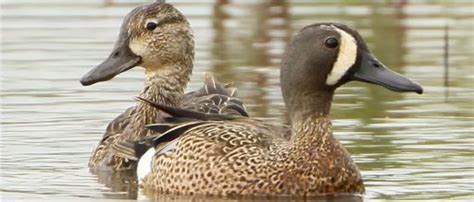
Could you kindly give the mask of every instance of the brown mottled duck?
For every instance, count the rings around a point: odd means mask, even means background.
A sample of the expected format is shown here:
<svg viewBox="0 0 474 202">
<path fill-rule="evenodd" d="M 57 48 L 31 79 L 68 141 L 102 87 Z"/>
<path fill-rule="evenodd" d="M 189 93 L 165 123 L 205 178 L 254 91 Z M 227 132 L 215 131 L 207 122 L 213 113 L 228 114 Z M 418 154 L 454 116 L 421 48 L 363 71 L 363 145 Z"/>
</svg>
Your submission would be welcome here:
<svg viewBox="0 0 474 202">
<path fill-rule="evenodd" d="M 193 69 L 194 44 L 192 31 L 185 17 L 174 7 L 161 1 L 157 1 L 143 6 L 137 7 L 126 16 L 120 30 L 119 37 L 111 54 L 106 60 L 83 76 L 80 82 L 84 85 L 91 85 L 97 82 L 109 80 L 115 76 L 136 66 L 144 67 L 146 76 L 145 87 L 140 96 L 152 101 L 169 106 L 178 106 L 188 109 L 196 110 L 208 113 L 221 113 L 248 116 L 241 102 L 234 97 L 235 90 L 225 88 L 208 75 L 206 76 L 204 87 L 200 90 L 183 95 Z M 116 118 L 108 125 L 104 135 L 90 157 L 89 166 L 92 171 L 102 170 L 129 170 L 135 168 L 137 162 L 122 158 L 111 153 L 110 145 L 116 141 L 137 140 L 153 133 L 144 127 L 148 124 L 164 121 L 165 114 L 159 110 L 141 102 L 135 106 L 128 109 Z"/>
<path fill-rule="evenodd" d="M 282 61 L 280 76 L 282 93 L 291 124 L 288 128 L 271 124 L 258 119 L 223 115 L 212 116 L 142 99 L 152 105 L 172 115 L 177 122 L 173 125 L 154 124 L 147 126 L 161 134 L 133 142 L 118 142 L 113 147 L 118 155 L 132 159 L 140 159 L 138 174 L 145 192 L 183 194 L 195 194 L 229 196 L 296 196 L 305 197 L 344 194 L 363 194 L 365 190 L 362 177 L 356 165 L 348 152 L 334 136 L 331 121 L 329 115 L 334 92 L 340 86 L 355 80 L 382 86 L 397 92 L 411 92 L 422 93 L 422 87 L 410 80 L 390 70 L 372 54 L 358 32 L 342 24 L 330 23 L 320 23 L 307 26 L 298 32 L 287 48 Z M 146 149 L 155 153 L 153 158 L 140 158 Z M 291 134 L 291 140 L 282 139 L 277 134 Z M 186 122 L 178 122 L 180 118 Z"/>
</svg>

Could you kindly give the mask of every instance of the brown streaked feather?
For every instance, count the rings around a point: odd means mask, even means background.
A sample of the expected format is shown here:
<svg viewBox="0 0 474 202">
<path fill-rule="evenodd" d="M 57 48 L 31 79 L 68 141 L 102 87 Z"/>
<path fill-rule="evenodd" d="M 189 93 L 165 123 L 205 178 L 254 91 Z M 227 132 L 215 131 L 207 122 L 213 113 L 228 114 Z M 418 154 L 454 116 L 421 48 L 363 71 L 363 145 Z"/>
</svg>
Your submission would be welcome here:
<svg viewBox="0 0 474 202">
<path fill-rule="evenodd" d="M 137 99 L 145 102 L 156 108 L 169 114 L 175 117 L 182 117 L 193 118 L 199 120 L 230 120 L 239 118 L 243 118 L 241 117 L 222 114 L 202 113 L 202 112 L 172 107 L 157 103 L 154 102 L 142 97 L 137 97 Z"/>
<path fill-rule="evenodd" d="M 172 127 L 165 131 L 161 134 L 154 136 L 151 140 L 152 145 L 150 146 L 155 146 L 165 142 L 169 142 L 179 137 L 182 133 L 190 128 L 194 127 L 198 125 L 205 124 L 202 122 L 190 122 L 182 124 L 178 124 L 173 127 Z M 150 130 L 157 129 L 153 126 L 150 126 Z M 160 131 L 154 131 L 157 132 L 162 132 Z"/>
<path fill-rule="evenodd" d="M 177 139 L 170 142 L 164 143 L 161 145 L 157 145 L 156 150 L 155 156 L 159 157 L 157 156 L 163 155 L 169 152 L 174 152 L 177 146 L 178 139 L 177 141 Z"/>
<path fill-rule="evenodd" d="M 125 129 L 129 124 L 131 120 L 131 116 L 136 113 L 136 106 L 129 108 L 124 112 L 118 116 L 111 122 L 109 123 L 103 136 L 99 144 L 92 152 L 91 157 L 89 161 L 89 167 L 93 168 L 97 168 L 101 162 L 103 158 L 107 153 L 107 145 L 115 141 L 116 138 L 122 135 Z"/>
<path fill-rule="evenodd" d="M 224 114 L 242 116 L 249 116 L 247 111 L 245 107 L 241 101 L 235 97 L 237 94 L 237 88 L 229 88 L 230 84 L 223 85 L 217 82 L 210 74 L 206 74 L 205 79 L 204 86 L 200 89 L 190 93 L 185 94 L 183 101 L 179 106 L 181 108 L 208 113 L 217 114 L 215 113 Z M 224 111 L 221 109 L 225 107 L 229 104 L 233 104 L 236 106 Z"/>
<path fill-rule="evenodd" d="M 190 123 L 178 124 L 173 125 L 169 123 L 162 123 L 148 125 L 147 128 L 156 131 L 157 135 L 150 136 L 136 141 L 132 141 L 128 140 L 124 141 L 116 141 L 112 146 L 112 150 L 114 154 L 120 157 L 125 158 L 136 161 L 151 147 L 155 147 L 158 152 L 159 148 L 158 147 L 166 146 L 170 142 L 176 139 L 185 131 L 190 128 L 194 127 L 205 123 L 201 122 L 188 122 Z"/>
<path fill-rule="evenodd" d="M 162 111 L 176 115 L 171 117 L 162 116 L 157 120 L 162 123 L 147 125 L 147 128 L 157 131 L 165 131 L 175 126 L 175 124 L 196 120 L 216 120 L 241 118 L 248 115 L 242 102 L 238 98 L 228 96 L 230 95 L 222 85 L 218 83 L 208 74 L 204 86 L 207 86 L 207 92 L 204 87 L 199 90 L 189 93 L 181 103 L 200 103 L 197 105 L 192 105 L 181 104 L 188 107 L 182 109 L 176 110 L 165 105 L 159 104 L 151 100 L 139 96 L 137 99 L 144 101 L 143 105 L 148 105 L 147 111 L 154 111 L 158 112 Z M 126 148 L 132 148 L 130 143 L 140 139 L 140 137 L 131 138 L 124 134 L 125 129 L 135 122 L 130 118 L 144 112 L 141 110 L 137 110 L 136 107 L 131 107 L 109 124 L 109 126 L 101 142 L 93 154 L 94 158 L 91 157 L 90 164 L 90 168 L 96 168 L 99 163 L 103 165 L 103 161 L 106 155 L 117 154 L 111 162 L 119 167 L 125 165 L 129 167 L 133 167 L 134 163 L 127 160 L 135 160 L 137 156 L 140 156 L 144 153 L 138 152 L 135 154 L 129 151 L 117 152 L 121 149 Z M 173 133 L 166 133 L 166 136 L 159 138 L 160 144 L 175 139 Z M 147 145 L 133 143 L 134 150 L 141 151 L 150 147 Z M 120 166 L 116 163 L 125 159 L 128 163 L 120 163 Z M 206 113 L 196 113 L 192 110 L 200 111 Z M 183 113 L 187 116 L 177 116 Z M 222 93 L 220 94 L 207 94 L 208 93 Z M 198 116 L 189 116 L 190 113 Z M 152 122 L 156 121 L 152 119 L 148 119 Z"/>
<path fill-rule="evenodd" d="M 170 129 L 176 125 L 176 123 L 171 123 L 174 121 L 169 121 L 166 119 L 168 122 L 172 122 L 170 123 L 155 123 L 146 125 L 147 128 L 156 132 L 160 134 L 165 132 L 166 131 Z M 171 118 L 173 117 L 168 117 Z"/>
<path fill-rule="evenodd" d="M 153 162 L 152 173 L 145 178 L 142 184 L 146 191 L 157 191 L 166 193 L 185 194 L 226 195 L 267 195 L 318 196 L 337 193 L 363 193 L 362 179 L 351 159 L 347 157 L 347 152 L 328 132 L 331 128 L 329 119 L 323 118 L 312 118 L 303 124 L 315 123 L 321 126 L 316 128 L 306 127 L 299 127 L 298 132 L 306 142 L 310 142 L 315 145 L 306 145 L 302 142 L 297 144 L 291 143 L 282 137 L 289 132 L 287 128 L 283 128 L 255 119 L 243 119 L 227 121 L 204 121 L 203 124 L 194 126 L 180 132 L 179 136 L 165 153 L 166 155 L 156 156 Z M 314 155 L 307 155 L 303 151 L 314 148 Z M 186 178 L 185 182 L 173 180 Z M 322 136 L 314 136 L 315 132 Z"/>
<path fill-rule="evenodd" d="M 124 128 L 126 128 L 130 122 L 130 116 L 136 113 L 136 107 L 129 107 L 127 110 L 118 116 L 111 122 L 109 124 L 106 129 L 106 131 L 101 141 L 105 140 L 106 139 L 114 134 L 119 134 L 123 132 Z"/>
<path fill-rule="evenodd" d="M 135 161 L 138 161 L 141 156 L 142 155 L 139 155 L 137 151 L 136 142 L 124 141 L 120 142 L 115 142 L 111 147 L 112 151 L 116 156 L 127 159 Z"/>
<path fill-rule="evenodd" d="M 140 57 L 141 64 L 146 70 L 145 87 L 139 95 L 148 100 L 168 106 L 177 106 L 190 110 L 201 110 L 207 113 L 217 113 L 241 116 L 248 116 L 244 106 L 232 100 L 232 104 L 237 106 L 229 107 L 224 110 L 220 110 L 226 103 L 224 98 L 216 105 L 214 101 L 207 100 L 214 94 L 224 97 L 232 97 L 236 91 L 230 91 L 225 86 L 218 83 L 211 75 L 207 74 L 202 88 L 190 93 L 183 94 L 193 69 L 194 49 L 194 42 L 192 30 L 184 15 L 180 11 L 169 4 L 158 1 L 135 8 L 124 18 L 116 45 L 110 57 L 126 59 L 122 56 L 133 55 Z M 136 106 L 122 114 L 109 124 L 105 133 L 90 158 L 89 165 L 93 173 L 99 170 L 125 170 L 134 169 L 137 163 L 114 154 L 113 150 L 129 148 L 129 144 L 119 145 L 123 142 L 131 142 L 155 135 L 153 131 L 149 130 L 144 126 L 151 123 L 182 122 L 186 120 L 182 118 L 177 120 L 162 111 L 140 101 Z M 157 27 L 154 31 L 150 31 L 145 25 L 149 23 L 149 19 L 155 22 Z M 124 150 L 124 156 L 136 155 L 128 151 Z M 157 61 L 164 66 L 156 68 Z M 139 150 L 143 144 L 137 144 L 140 148 L 134 148 Z M 124 48 L 121 53 L 118 48 Z M 144 49 L 147 53 L 141 53 Z"/>
</svg>

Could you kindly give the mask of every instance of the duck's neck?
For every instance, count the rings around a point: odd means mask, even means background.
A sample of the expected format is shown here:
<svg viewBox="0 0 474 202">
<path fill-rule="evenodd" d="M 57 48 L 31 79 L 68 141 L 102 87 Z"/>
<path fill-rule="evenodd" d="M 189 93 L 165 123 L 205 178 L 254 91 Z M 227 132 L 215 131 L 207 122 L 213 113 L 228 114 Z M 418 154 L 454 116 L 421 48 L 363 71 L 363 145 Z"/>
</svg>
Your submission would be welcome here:
<svg viewBox="0 0 474 202">
<path fill-rule="evenodd" d="M 292 124 L 292 133 L 291 141 L 293 145 L 293 149 L 297 150 L 298 156 L 303 156 L 312 155 L 316 153 L 321 153 L 320 150 L 328 147 L 330 143 L 336 141 L 332 133 L 332 124 L 330 119 L 326 116 L 313 115 L 297 121 Z"/>
<path fill-rule="evenodd" d="M 144 90 L 140 94 L 140 96 L 152 101 L 163 104 L 172 106 L 176 106 L 180 100 L 183 94 L 187 84 L 190 79 L 191 72 L 182 70 L 176 71 L 182 68 L 174 67 L 169 67 L 163 70 L 146 71 L 146 77 L 145 86 Z M 149 109 L 156 109 L 143 102 L 138 102 L 138 108 Z M 173 68 L 173 71 L 165 70 Z"/>
<path fill-rule="evenodd" d="M 317 92 L 294 94 L 292 94 L 285 99 L 285 104 L 286 104 L 289 117 L 292 123 L 296 123 L 301 122 L 307 119 L 307 117 L 321 117 L 328 116 L 330 112 L 331 105 L 334 93 L 331 91 L 317 91 Z"/>
<path fill-rule="evenodd" d="M 309 157 L 316 154 L 321 154 L 321 151 L 326 151 L 325 148 L 329 148 L 335 146 L 332 144 L 339 144 L 334 137 L 332 133 L 332 124 L 329 115 L 333 94 L 332 92 L 316 92 L 312 95 L 305 95 L 294 100 L 289 109 L 292 129 L 291 143 L 292 141 L 295 155 L 302 157 L 302 156 Z"/>
<path fill-rule="evenodd" d="M 173 67 L 168 67 L 153 71 L 146 71 L 145 89 L 140 94 L 140 96 L 154 102 L 170 106 L 177 106 L 182 98 L 187 84 L 190 79 L 191 71 L 192 68 L 178 65 Z M 137 104 L 135 112 L 131 118 L 131 122 L 129 125 L 127 133 L 131 136 L 142 137 L 148 135 L 148 130 L 145 130 L 145 125 L 157 122 L 157 120 L 160 111 L 146 103 L 139 101 Z"/>
</svg>

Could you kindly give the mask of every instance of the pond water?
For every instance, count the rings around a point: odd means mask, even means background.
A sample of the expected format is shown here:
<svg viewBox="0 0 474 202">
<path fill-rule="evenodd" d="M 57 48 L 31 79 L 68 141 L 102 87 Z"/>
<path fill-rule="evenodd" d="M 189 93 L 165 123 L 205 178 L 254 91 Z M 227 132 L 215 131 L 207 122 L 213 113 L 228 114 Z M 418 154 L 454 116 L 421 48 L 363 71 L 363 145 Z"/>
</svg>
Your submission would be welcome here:
<svg viewBox="0 0 474 202">
<path fill-rule="evenodd" d="M 398 94 L 379 87 L 353 82 L 337 91 L 332 112 L 336 136 L 352 154 L 363 175 L 367 191 L 365 199 L 474 199 L 474 193 L 474 125 L 474 52 L 474 4 L 470 1 L 405 1 L 385 3 L 381 1 L 369 3 L 357 0 L 335 1 L 279 1 L 273 0 L 243 1 L 209 0 L 196 2 L 189 0 L 168 0 L 187 16 L 195 32 L 196 56 L 194 73 L 188 89 L 197 89 L 201 85 L 204 72 L 211 72 L 222 82 L 232 81 L 239 89 L 239 95 L 247 104 L 252 116 L 271 118 L 276 121 L 284 120 L 285 113 L 279 87 L 279 67 L 280 57 L 285 45 L 295 31 L 308 24 L 325 21 L 343 22 L 359 30 L 375 54 L 388 66 L 422 84 L 426 94 Z M 96 146 L 108 122 L 135 102 L 133 98 L 143 88 L 143 69 L 136 68 L 110 81 L 87 87 L 79 85 L 79 78 L 107 56 L 116 38 L 123 16 L 133 8 L 147 2 L 142 0 L 83 0 L 3 0 L 2 6 L 1 127 L 1 194 L 4 199 L 125 199 L 134 197 L 128 193 L 105 187 L 88 170 L 87 163 L 91 150 Z M 445 26 L 449 29 L 449 57 L 445 57 Z M 448 75 L 444 69 L 448 61 Z"/>
</svg>

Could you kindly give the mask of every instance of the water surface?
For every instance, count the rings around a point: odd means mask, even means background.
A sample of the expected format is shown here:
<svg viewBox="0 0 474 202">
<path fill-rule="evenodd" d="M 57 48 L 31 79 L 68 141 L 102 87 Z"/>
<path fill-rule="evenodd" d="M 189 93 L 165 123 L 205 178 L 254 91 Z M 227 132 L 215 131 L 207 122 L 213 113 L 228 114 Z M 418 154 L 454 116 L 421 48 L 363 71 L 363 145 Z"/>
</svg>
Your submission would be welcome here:
<svg viewBox="0 0 474 202">
<path fill-rule="evenodd" d="M 473 33 L 474 7 L 472 1 L 404 1 L 397 3 L 369 3 L 357 0 L 337 1 L 274 1 L 270 0 L 250 1 L 213 1 L 169 0 L 187 16 L 195 32 L 196 44 L 196 56 L 194 73 L 188 89 L 195 89 L 201 86 L 204 72 L 212 72 L 220 81 L 233 81 L 252 115 L 280 121 L 286 118 L 279 88 L 279 61 L 284 47 L 295 31 L 309 24 L 326 21 L 343 22 L 359 30 L 375 54 L 388 66 L 422 84 L 425 90 L 423 95 L 394 93 L 380 87 L 354 82 L 339 89 L 333 105 L 332 116 L 334 120 L 336 137 L 346 146 L 359 166 L 365 180 L 367 193 L 364 197 L 370 199 L 473 199 L 474 181 L 473 137 L 474 105 Z M 88 171 L 87 164 L 90 153 L 101 137 L 107 123 L 129 106 L 134 104 L 133 98 L 143 88 L 143 69 L 136 68 L 119 76 L 111 81 L 87 87 L 81 86 L 78 81 L 83 74 L 107 57 L 117 35 L 123 16 L 133 8 L 148 1 L 134 0 L 107 1 L 93 0 L 82 1 L 66 0 L 3 0 L 2 5 L 2 40 L 1 93 L 2 97 L 1 124 L 1 194 L 4 199 L 104 199 L 122 199 L 131 197 L 128 193 L 105 187 Z M 444 61 L 445 25 L 449 25 L 449 78 L 445 79 Z"/>
</svg>

